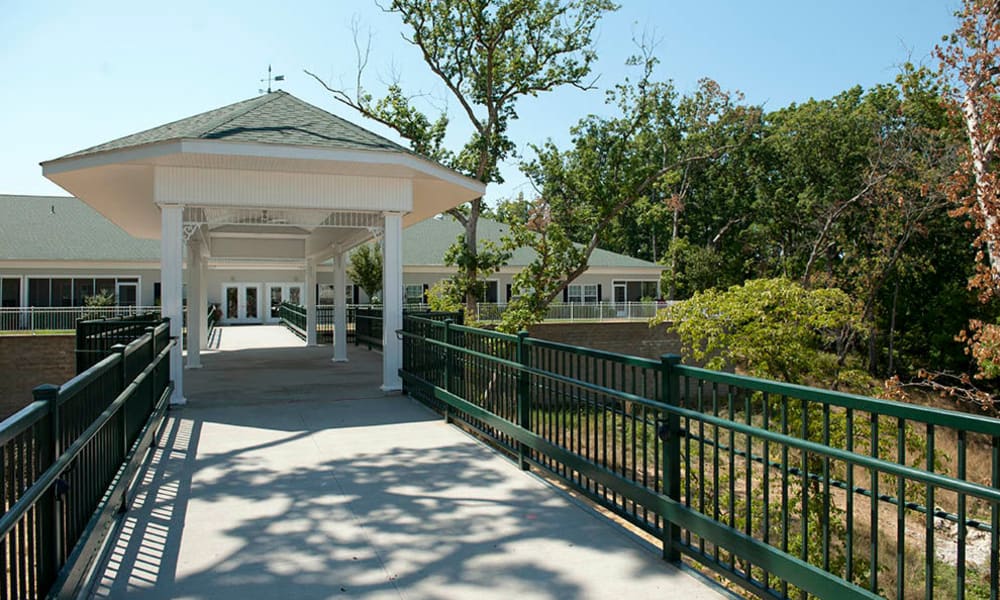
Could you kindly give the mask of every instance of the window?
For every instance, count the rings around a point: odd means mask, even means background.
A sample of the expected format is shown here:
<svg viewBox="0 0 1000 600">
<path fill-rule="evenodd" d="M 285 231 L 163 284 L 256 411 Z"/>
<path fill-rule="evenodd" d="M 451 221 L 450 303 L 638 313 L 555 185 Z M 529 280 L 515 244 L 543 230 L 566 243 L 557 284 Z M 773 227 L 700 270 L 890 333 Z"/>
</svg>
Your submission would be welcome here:
<svg viewBox="0 0 1000 600">
<path fill-rule="evenodd" d="M 567 301 L 571 303 L 595 303 L 599 301 L 599 286 L 596 284 L 571 284 L 568 287 Z"/>
<path fill-rule="evenodd" d="M 408 284 L 405 286 L 404 301 L 407 304 L 420 304 L 424 303 L 424 286 L 421 284 Z"/>
<path fill-rule="evenodd" d="M 51 305 L 50 294 L 50 280 L 46 278 L 45 279 L 29 278 L 28 283 L 28 305 L 35 307 L 48 307 Z"/>
<path fill-rule="evenodd" d="M 78 277 L 27 277 L 28 306 L 41 307 L 75 307 L 84 306 L 86 298 L 103 293 L 108 293 L 118 297 L 117 305 L 135 305 L 138 295 L 139 279 L 135 277 L 113 278 Z M 120 297 L 123 284 L 131 290 L 130 301 L 122 302 Z M 16 293 L 19 305 L 20 287 L 20 280 L 4 280 L 16 282 L 16 288 L 11 284 L 12 294 Z M 0 290 L 4 303 L 14 301 L 14 296 L 9 296 L 7 291 Z M 8 284 L 4 283 L 5 290 Z"/>
<path fill-rule="evenodd" d="M 615 291 L 615 302 L 638 302 L 645 298 L 654 300 L 657 296 L 657 281 L 614 281 Z"/>
<path fill-rule="evenodd" d="M 21 282 L 20 278 L 4 278 L 0 280 L 0 306 L 7 308 L 16 307 L 20 306 L 21 290 Z"/>
</svg>

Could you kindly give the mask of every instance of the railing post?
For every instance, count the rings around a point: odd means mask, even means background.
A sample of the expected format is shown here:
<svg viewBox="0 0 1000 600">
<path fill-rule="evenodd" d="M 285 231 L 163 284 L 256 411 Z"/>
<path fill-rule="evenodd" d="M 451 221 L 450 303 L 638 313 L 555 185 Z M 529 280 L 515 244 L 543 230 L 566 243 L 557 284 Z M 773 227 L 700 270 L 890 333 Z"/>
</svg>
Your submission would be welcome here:
<svg viewBox="0 0 1000 600">
<path fill-rule="evenodd" d="M 531 431 L 531 408 L 530 385 L 530 376 L 526 369 L 530 367 L 530 352 L 525 340 L 529 335 L 529 331 L 520 331 L 517 338 L 516 359 L 522 368 L 518 370 L 517 381 L 517 405 L 518 425 L 525 430 Z M 525 471 L 529 470 L 528 458 L 530 454 L 530 448 L 522 442 L 518 442 L 518 462 L 521 469 Z"/>
<path fill-rule="evenodd" d="M 128 372 L 126 356 L 126 346 L 120 343 L 114 345 L 110 348 L 111 352 L 119 356 L 119 366 L 118 364 L 120 385 L 116 395 L 124 391 L 129 384 Z M 121 406 L 118 416 L 118 424 L 120 428 L 120 433 L 122 460 L 127 456 L 129 448 L 128 431 L 128 420 L 127 415 L 129 402 L 126 400 Z M 121 503 L 118 508 L 119 515 L 127 511 L 127 495 L 123 495 Z"/>
<path fill-rule="evenodd" d="M 662 492 L 670 499 L 680 503 L 681 460 L 680 445 L 681 432 L 680 418 L 676 413 L 667 412 L 658 432 L 662 442 L 663 488 Z M 674 367 L 680 363 L 681 357 L 675 354 L 663 354 L 661 358 L 661 397 L 663 402 L 669 406 L 679 406 L 680 401 L 679 375 Z M 680 528 L 664 516 L 662 545 L 663 559 L 677 563 L 680 559 Z"/>
<path fill-rule="evenodd" d="M 148 387 L 150 396 L 149 401 L 150 411 L 155 407 L 158 400 L 158 396 L 156 388 L 158 380 L 158 366 L 154 366 L 150 374 Z M 156 344 L 156 340 L 155 327 L 147 327 L 143 330 L 150 336 L 151 362 L 155 362 L 157 358 L 159 351 Z M 156 440 L 154 435 L 152 446 L 155 446 Z"/>
<path fill-rule="evenodd" d="M 451 392 L 453 352 L 451 346 L 451 327 L 453 323 L 453 319 L 447 318 L 444 322 L 445 361 L 444 386 L 445 391 Z M 444 416 L 446 424 L 452 422 L 450 412 L 450 405 L 446 402 L 444 406 Z"/>
<path fill-rule="evenodd" d="M 61 515 L 60 487 L 58 483 L 49 489 L 43 497 L 39 514 L 40 544 L 41 580 L 50 582 L 54 580 L 61 566 L 63 551 Z M 34 388 L 32 393 L 35 401 L 45 402 L 48 406 L 48 412 L 50 420 L 50 429 L 45 433 L 46 439 L 40 440 L 40 471 L 44 471 L 58 459 L 62 451 L 61 428 L 58 406 L 58 398 L 59 386 L 44 384 Z"/>
</svg>

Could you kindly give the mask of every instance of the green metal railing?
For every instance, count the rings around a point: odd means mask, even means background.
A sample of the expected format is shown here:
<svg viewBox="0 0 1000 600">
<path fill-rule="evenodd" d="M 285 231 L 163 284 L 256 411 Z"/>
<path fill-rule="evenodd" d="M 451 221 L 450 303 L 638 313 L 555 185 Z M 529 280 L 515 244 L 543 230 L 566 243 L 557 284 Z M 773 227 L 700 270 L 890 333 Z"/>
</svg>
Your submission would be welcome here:
<svg viewBox="0 0 1000 600">
<path fill-rule="evenodd" d="M 279 307 L 279 317 L 282 323 L 302 339 L 306 339 L 306 326 L 307 318 L 305 306 L 284 302 Z M 317 340 L 321 343 L 332 343 L 333 339 L 334 319 L 334 307 L 330 305 L 317 305 Z M 358 305 L 348 305 L 346 314 L 347 342 L 351 343 L 355 341 L 355 317 L 358 309 Z"/>
<path fill-rule="evenodd" d="M 169 374 L 170 349 L 175 342 L 170 339 L 168 322 L 147 328 L 143 335 L 126 346 L 116 345 L 105 358 L 61 386 L 40 386 L 34 390 L 35 402 L 0 423 L 0 453 L 2 457 L 0 495 L 3 513 L 0 517 L 0 563 L 4 576 L 0 581 L 0 598 L 75 597 L 115 515 L 126 507 L 128 488 L 163 418 L 172 389 Z"/>
<path fill-rule="evenodd" d="M 357 345 L 366 344 L 368 349 L 382 349 L 383 345 L 382 308 L 361 308 L 356 310 L 355 319 L 355 330 L 354 343 Z"/>
<path fill-rule="evenodd" d="M 405 316 L 403 380 L 408 391 L 452 420 L 461 422 L 518 459 L 524 469 L 531 465 L 554 474 L 588 497 L 662 540 L 664 558 L 678 561 L 682 554 L 762 597 L 887 598 L 997 597 L 1000 554 L 1000 420 L 756 379 L 681 365 L 672 355 L 656 361 Z"/>
<path fill-rule="evenodd" d="M 153 327 L 164 321 L 157 313 L 146 313 L 129 316 L 84 320 L 78 321 L 76 325 L 76 373 L 82 373 L 107 356 L 112 346 L 119 344 L 127 344 L 143 335 L 148 327 Z"/>
</svg>

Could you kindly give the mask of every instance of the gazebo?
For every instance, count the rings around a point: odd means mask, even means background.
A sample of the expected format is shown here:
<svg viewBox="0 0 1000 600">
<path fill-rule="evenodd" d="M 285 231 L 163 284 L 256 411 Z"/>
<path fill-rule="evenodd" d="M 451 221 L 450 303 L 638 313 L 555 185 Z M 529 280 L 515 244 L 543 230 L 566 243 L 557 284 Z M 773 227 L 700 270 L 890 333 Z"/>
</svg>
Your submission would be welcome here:
<svg viewBox="0 0 1000 600">
<path fill-rule="evenodd" d="M 280 90 L 133 134 L 42 163 L 44 175 L 135 237 L 161 240 L 161 305 L 163 316 L 171 318 L 171 335 L 181 339 L 184 268 L 186 262 L 189 312 L 186 368 L 201 367 L 200 350 L 207 345 L 206 261 L 301 260 L 304 267 L 308 344 L 316 343 L 316 266 L 333 259 L 335 295 L 333 361 L 346 361 L 346 331 L 345 264 L 348 250 L 381 235 L 383 242 L 383 391 L 399 391 L 402 345 L 395 332 L 402 326 L 402 270 L 401 237 L 403 228 L 483 195 L 485 185 Z M 181 347 L 177 345 L 171 360 L 175 404 L 184 404 Z"/>
</svg>

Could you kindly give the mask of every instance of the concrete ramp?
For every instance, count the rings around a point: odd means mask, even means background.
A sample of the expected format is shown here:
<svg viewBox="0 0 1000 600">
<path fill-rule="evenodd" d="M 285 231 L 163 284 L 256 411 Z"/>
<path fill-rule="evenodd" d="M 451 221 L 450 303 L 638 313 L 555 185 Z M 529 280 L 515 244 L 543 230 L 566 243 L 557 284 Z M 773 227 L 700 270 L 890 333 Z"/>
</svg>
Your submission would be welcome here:
<svg viewBox="0 0 1000 600">
<path fill-rule="evenodd" d="M 91 594 L 95 598 L 271 599 L 309 598 L 440 599 L 695 599 L 722 597 L 721 589 L 662 561 L 655 549 L 458 430 L 407 397 L 378 395 L 376 379 L 369 382 L 374 393 L 363 399 L 325 399 L 317 387 L 315 398 L 288 400 L 272 394 L 259 401 L 226 402 L 207 383 L 212 368 L 206 360 L 206 370 L 193 373 L 189 406 L 171 413 L 162 440 L 131 509 L 111 543 L 111 553 Z M 240 392 L 244 397 L 270 387 L 248 372 Z M 363 351 L 352 353 L 350 364 L 359 367 L 380 357 Z M 335 370 L 321 347 L 318 361 Z M 258 377 L 267 377 L 267 369 L 257 369 Z"/>
</svg>

